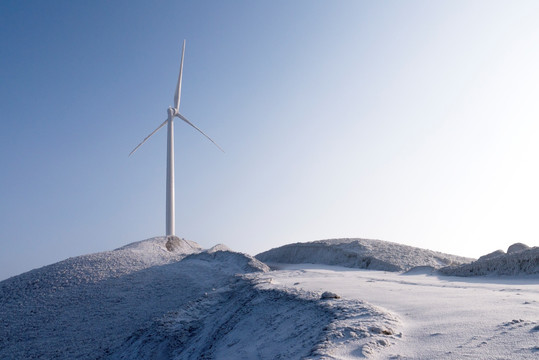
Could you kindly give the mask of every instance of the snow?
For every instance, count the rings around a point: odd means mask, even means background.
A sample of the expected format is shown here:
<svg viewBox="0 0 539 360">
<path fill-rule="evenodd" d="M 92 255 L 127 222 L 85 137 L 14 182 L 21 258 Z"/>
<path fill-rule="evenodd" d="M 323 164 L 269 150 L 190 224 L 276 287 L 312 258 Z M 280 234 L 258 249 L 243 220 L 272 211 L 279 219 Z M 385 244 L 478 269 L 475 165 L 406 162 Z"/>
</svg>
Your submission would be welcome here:
<svg viewBox="0 0 539 360">
<path fill-rule="evenodd" d="M 480 257 L 479 258 L 478 260 L 481 261 L 490 259 L 504 255 L 505 253 L 504 251 L 500 249 L 487 254 Z"/>
<path fill-rule="evenodd" d="M 441 272 L 447 275 L 460 276 L 506 275 L 539 274 L 539 247 L 530 248 L 526 246 L 518 249 L 514 248 L 506 253 L 495 252 L 482 257 L 476 261 L 469 264 L 465 264 L 458 266 L 454 266 L 440 269 Z"/>
<path fill-rule="evenodd" d="M 530 249 L 530 247 L 522 243 L 515 243 L 508 247 L 507 254 L 515 253 Z M 486 260 L 501 256 L 506 254 L 503 250 L 497 250 L 482 256 L 478 259 L 479 261 Z"/>
<path fill-rule="evenodd" d="M 350 341 L 363 343 L 365 354 L 390 344 L 390 340 L 399 336 L 392 328 L 397 322 L 394 316 L 362 301 L 352 300 L 335 302 L 330 299 L 322 301 L 319 293 L 276 288 L 268 280 L 249 275 L 236 278 L 226 286 L 189 304 L 183 309 L 168 314 L 135 333 L 109 357 L 114 359 L 152 358 L 177 359 L 332 359 L 336 348 L 345 347 Z"/>
<path fill-rule="evenodd" d="M 275 248 L 257 255 L 256 258 L 267 263 L 309 263 L 334 265 L 375 270 L 396 271 L 405 271 L 418 266 L 430 266 L 434 268 L 439 268 L 450 265 L 454 265 L 471 262 L 473 259 L 456 256 L 380 240 L 358 239 L 334 239 L 303 243 L 297 243 Z"/>
<path fill-rule="evenodd" d="M 508 248 L 507 253 L 509 254 L 523 251 L 529 249 L 529 246 L 526 245 L 522 243 L 515 243 Z"/>
<path fill-rule="evenodd" d="M 394 314 L 399 320 L 393 327 L 394 331 L 402 332 L 402 337 L 394 336 L 387 339 L 388 345 L 365 350 L 366 345 L 357 340 L 333 348 L 329 353 L 334 359 L 352 359 L 360 357 L 356 349 L 362 349 L 359 353 L 374 359 L 511 359 L 536 359 L 539 349 L 539 276 L 461 278 L 419 274 L 401 274 L 392 272 L 370 271 L 323 265 L 290 264 L 281 265 L 281 269 L 268 273 L 256 275 L 260 280 L 271 278 L 274 286 L 302 291 L 329 291 L 340 295 L 344 301 L 361 299 L 377 306 L 383 312 Z"/>
<path fill-rule="evenodd" d="M 287 359 L 300 358 L 309 354 L 311 344 L 316 342 L 321 337 L 322 329 L 329 320 L 330 314 L 317 307 L 314 301 L 305 300 L 277 291 L 263 291 L 255 289 L 250 282 L 244 279 L 238 279 L 231 284 L 188 304 L 183 309 L 170 313 L 150 324 L 133 335 L 110 357 L 114 359 L 154 358 L 171 359 L 251 359 L 255 358 L 268 359 L 280 358 Z"/>
<path fill-rule="evenodd" d="M 232 251 L 221 243 L 205 251 L 197 243 L 174 237 L 158 237 L 130 244 L 115 250 L 71 258 L 0 282 L 0 359 L 75 359 L 353 359 L 361 358 L 382 359 L 535 359 L 539 351 L 539 247 L 515 247 L 509 253 L 497 252 L 473 262 L 469 259 L 377 240 L 351 239 L 328 240 L 284 246 L 253 257 Z M 264 258 L 272 261 L 273 271 L 263 262 Z M 442 273 L 468 276 L 446 276 Z M 387 271 L 364 270 L 357 267 Z"/>
<path fill-rule="evenodd" d="M 219 251 L 232 251 L 226 245 L 222 244 L 218 244 L 207 250 L 207 252 L 211 253 Z"/>
<path fill-rule="evenodd" d="M 154 318 L 179 309 L 182 305 L 195 300 L 227 283 L 235 274 L 253 271 L 267 271 L 267 267 L 248 255 L 229 252 L 206 253 L 195 243 L 178 239 L 176 249 L 171 252 L 166 249 L 167 239 L 160 237 L 128 245 L 117 250 L 71 258 L 61 262 L 25 273 L 0 282 L 0 359 L 64 358 L 104 358 L 124 342 L 126 337 Z"/>
</svg>

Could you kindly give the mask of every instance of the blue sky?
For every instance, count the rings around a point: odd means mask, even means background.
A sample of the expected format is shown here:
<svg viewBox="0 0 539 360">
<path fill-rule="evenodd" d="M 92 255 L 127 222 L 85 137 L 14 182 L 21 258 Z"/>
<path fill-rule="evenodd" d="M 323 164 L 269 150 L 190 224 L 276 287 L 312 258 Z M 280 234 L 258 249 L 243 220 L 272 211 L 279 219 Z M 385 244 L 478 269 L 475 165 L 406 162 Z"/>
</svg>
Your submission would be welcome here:
<svg viewBox="0 0 539 360">
<path fill-rule="evenodd" d="M 126 156 L 145 136 L 166 119 L 166 108 L 172 104 L 183 38 L 187 40 L 180 111 L 224 147 L 224 155 L 192 128 L 176 123 L 176 234 L 209 247 L 219 242 L 251 255 L 287 243 L 339 237 L 374 238 L 474 257 L 518 242 L 539 245 L 539 171 L 537 166 L 539 129 L 539 3 L 532 1 L 363 1 L 195 1 L 89 1 L 4 1 L 0 3 L 0 108 L 1 120 L 0 147 L 0 279 L 73 256 L 110 249 L 164 233 L 166 130 L 159 132 L 131 157 Z"/>
</svg>

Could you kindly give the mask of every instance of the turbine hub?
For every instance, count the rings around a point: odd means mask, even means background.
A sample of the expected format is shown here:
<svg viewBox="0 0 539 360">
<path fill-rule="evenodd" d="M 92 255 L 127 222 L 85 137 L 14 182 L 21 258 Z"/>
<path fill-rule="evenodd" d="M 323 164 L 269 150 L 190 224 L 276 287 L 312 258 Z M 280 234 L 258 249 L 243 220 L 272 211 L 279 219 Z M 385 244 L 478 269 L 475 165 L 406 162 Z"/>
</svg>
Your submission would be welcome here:
<svg viewBox="0 0 539 360">
<path fill-rule="evenodd" d="M 176 116 L 178 112 L 175 108 L 169 107 L 168 109 L 168 113 L 171 118 L 175 117 Z"/>
</svg>

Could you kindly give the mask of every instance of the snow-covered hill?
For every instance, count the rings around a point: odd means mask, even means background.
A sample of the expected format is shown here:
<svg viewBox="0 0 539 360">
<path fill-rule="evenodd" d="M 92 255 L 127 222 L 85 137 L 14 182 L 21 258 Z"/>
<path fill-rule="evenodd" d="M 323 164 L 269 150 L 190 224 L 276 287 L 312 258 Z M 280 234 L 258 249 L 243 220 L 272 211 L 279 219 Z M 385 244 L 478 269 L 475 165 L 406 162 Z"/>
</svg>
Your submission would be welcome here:
<svg viewBox="0 0 539 360">
<path fill-rule="evenodd" d="M 171 311 L 177 311 L 184 305 L 226 284 L 237 273 L 269 270 L 266 266 L 248 255 L 222 251 L 206 253 L 195 243 L 178 239 L 167 243 L 166 238 L 161 237 L 131 244 L 116 250 L 72 258 L 10 278 L 0 283 L 0 359 L 11 359 L 60 358 L 67 359 L 82 358 L 87 359 L 107 357 L 113 350 L 123 344 L 126 338 L 148 322 Z"/>
<path fill-rule="evenodd" d="M 367 354 L 390 344 L 390 340 L 399 338 L 397 317 L 363 301 L 322 298 L 321 293 L 274 288 L 270 282 L 246 275 L 268 272 L 267 266 L 249 255 L 233 252 L 222 244 L 204 251 L 195 243 L 184 240 L 160 237 L 134 243 L 112 251 L 76 257 L 13 277 L 0 283 L 0 359 L 280 359 L 328 359 L 345 342 L 355 341 Z"/>
<path fill-rule="evenodd" d="M 380 240 L 358 239 L 333 239 L 302 243 L 290 244 L 258 254 L 256 258 L 266 263 L 283 264 L 289 264 L 308 263 L 333 265 L 374 270 L 395 271 L 405 271 L 417 266 L 429 266 L 435 269 L 451 265 L 455 265 L 472 262 L 473 259 L 456 256 Z"/>
<path fill-rule="evenodd" d="M 534 247 L 530 248 L 522 244 L 512 244 L 506 253 L 501 250 L 496 251 L 486 255 L 471 263 L 457 266 L 452 266 L 440 269 L 442 274 L 455 276 L 472 276 L 495 275 L 509 275 L 532 274 L 539 274 L 539 247 Z"/>
<path fill-rule="evenodd" d="M 0 282 L 0 359 L 340 359 L 373 358 L 412 359 L 510 358 L 514 352 L 518 358 L 533 359 L 539 350 L 539 288 L 535 271 L 538 258 L 537 248 L 513 245 L 507 254 L 497 251 L 475 262 L 449 268 L 444 266 L 472 261 L 468 259 L 376 240 L 344 239 L 289 245 L 260 254 L 258 258 L 280 263 L 279 270 L 271 271 L 267 265 L 249 255 L 233 252 L 221 243 L 206 251 L 196 243 L 181 239 L 160 237 L 134 243 L 112 251 L 76 257 L 19 275 Z M 468 267 L 483 269 L 486 264 L 497 264 L 497 270 L 518 266 L 518 277 L 455 278 L 441 275 L 433 269 L 469 272 Z M 386 270 L 395 272 L 368 271 L 350 267 Z M 282 265 L 293 262 L 309 262 L 318 264 Z M 531 275 L 522 276 L 522 269 L 532 269 Z M 346 267 L 332 267 L 321 263 L 337 264 Z"/>
</svg>

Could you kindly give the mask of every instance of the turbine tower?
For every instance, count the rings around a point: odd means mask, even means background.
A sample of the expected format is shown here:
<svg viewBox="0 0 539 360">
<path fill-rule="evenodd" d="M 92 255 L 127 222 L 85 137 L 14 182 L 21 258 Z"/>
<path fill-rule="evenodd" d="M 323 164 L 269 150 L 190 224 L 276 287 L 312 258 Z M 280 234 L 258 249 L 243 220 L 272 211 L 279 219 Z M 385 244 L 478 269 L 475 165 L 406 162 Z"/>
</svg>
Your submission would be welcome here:
<svg viewBox="0 0 539 360">
<path fill-rule="evenodd" d="M 137 149 L 166 124 L 167 124 L 167 159 L 166 182 L 166 236 L 175 236 L 175 197 L 174 174 L 174 118 L 177 117 L 185 122 L 201 133 L 223 152 L 225 151 L 213 140 L 201 130 L 181 114 L 179 112 L 181 91 L 183 64 L 185 49 L 185 39 L 183 43 L 178 81 L 174 97 L 174 107 L 169 107 L 167 111 L 169 117 L 151 133 L 139 144 L 132 150 L 129 156 L 133 154 Z"/>
</svg>

